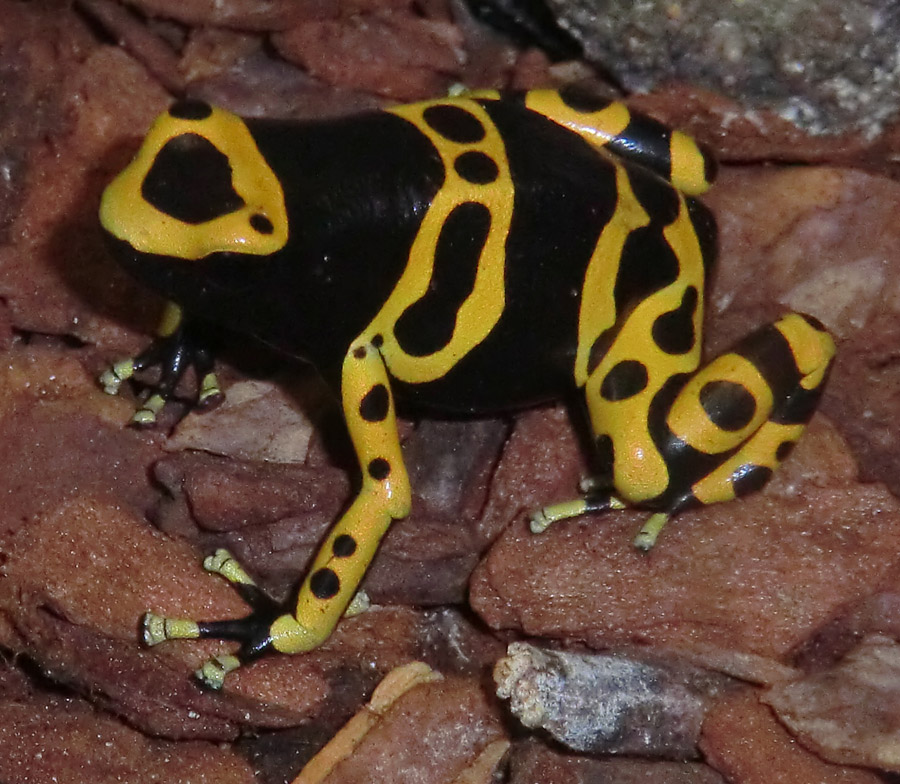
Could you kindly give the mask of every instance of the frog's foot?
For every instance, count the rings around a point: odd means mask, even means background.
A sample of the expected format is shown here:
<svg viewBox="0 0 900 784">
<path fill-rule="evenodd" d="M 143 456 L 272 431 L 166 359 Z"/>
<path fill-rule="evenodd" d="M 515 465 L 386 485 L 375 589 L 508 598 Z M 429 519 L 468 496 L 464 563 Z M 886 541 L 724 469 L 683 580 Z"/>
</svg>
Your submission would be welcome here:
<svg viewBox="0 0 900 784">
<path fill-rule="evenodd" d="M 164 617 L 148 611 L 142 618 L 142 640 L 146 646 L 154 646 L 165 641 L 183 639 L 213 639 L 234 640 L 240 642 L 241 646 L 237 654 L 222 654 L 209 659 L 194 674 L 203 685 L 213 689 L 221 689 L 226 675 L 241 666 L 257 658 L 273 645 L 269 631 L 273 616 L 254 613 L 243 618 L 223 621 L 205 622 Z"/>
<path fill-rule="evenodd" d="M 272 647 L 271 629 L 274 621 L 283 612 L 279 605 L 264 593 L 235 559 L 223 548 L 204 560 L 204 568 L 227 579 L 252 609 L 251 615 L 239 619 L 205 622 L 189 619 L 164 617 L 151 612 L 146 612 L 141 621 L 141 639 L 146 646 L 154 646 L 169 640 L 188 639 L 217 639 L 234 640 L 242 643 L 238 653 L 217 656 L 207 661 L 194 675 L 208 688 L 220 689 L 227 674 L 259 656 Z"/>
<path fill-rule="evenodd" d="M 161 409 L 175 397 L 175 390 L 187 370 L 192 367 L 198 380 L 198 387 L 192 404 L 194 408 L 209 409 L 218 404 L 224 397 L 213 369 L 213 360 L 210 352 L 196 344 L 184 328 L 180 327 L 171 333 L 157 337 L 149 347 L 137 356 L 116 362 L 100 376 L 99 382 L 105 392 L 112 395 L 118 394 L 123 384 L 148 369 L 159 368 L 159 376 L 157 382 L 149 386 L 150 394 L 132 417 L 132 424 L 144 427 L 153 426 Z"/>
<path fill-rule="evenodd" d="M 554 523 L 584 514 L 595 514 L 613 510 L 621 510 L 627 508 L 626 504 L 618 498 L 603 490 L 598 482 L 589 477 L 580 481 L 579 488 L 584 494 L 582 497 L 548 506 L 534 512 L 530 518 L 530 531 L 535 534 L 541 534 Z M 634 547 L 645 552 L 653 548 L 662 530 L 673 514 L 672 512 L 658 512 L 651 515 L 633 540 Z"/>
<path fill-rule="evenodd" d="M 194 674 L 203 685 L 213 689 L 221 689 L 226 675 L 241 666 L 257 658 L 272 647 L 270 628 L 277 612 L 261 613 L 257 611 L 243 618 L 222 621 L 200 622 L 191 619 L 167 618 L 148 611 L 142 618 L 142 640 L 146 646 L 153 646 L 169 640 L 190 639 L 214 639 L 233 640 L 241 643 L 240 648 L 236 654 L 226 654 L 215 656 L 203 664 Z"/>
<path fill-rule="evenodd" d="M 642 551 L 646 552 L 653 548 L 659 535 L 671 516 L 668 512 L 658 512 L 650 516 L 638 533 L 633 541 L 634 547 Z"/>
</svg>

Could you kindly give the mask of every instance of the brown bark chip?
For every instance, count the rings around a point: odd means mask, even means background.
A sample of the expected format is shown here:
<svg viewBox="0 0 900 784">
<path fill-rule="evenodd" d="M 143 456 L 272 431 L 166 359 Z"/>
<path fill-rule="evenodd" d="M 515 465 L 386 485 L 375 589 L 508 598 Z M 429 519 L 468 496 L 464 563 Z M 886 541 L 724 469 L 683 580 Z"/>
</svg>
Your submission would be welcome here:
<svg viewBox="0 0 900 784">
<path fill-rule="evenodd" d="M 397 100 L 417 100 L 445 93 L 454 76 L 458 76 L 461 70 L 460 39 L 458 30 L 448 22 L 420 18 L 414 15 L 363 14 L 339 21 L 327 20 L 304 23 L 273 37 L 273 44 L 286 59 L 301 65 L 312 74 L 329 83 L 340 86 L 361 88 Z"/>
<path fill-rule="evenodd" d="M 233 617 L 243 614 L 243 606 L 229 586 L 202 573 L 194 553 L 183 544 L 166 539 L 120 507 L 113 497 L 83 496 L 64 504 L 33 522 L 11 540 L 0 588 L 0 605 L 12 632 L 3 644 L 33 657 L 53 677 L 91 694 L 93 699 L 153 733 L 173 737 L 233 738 L 242 724 L 282 725 L 314 706 L 324 690 L 307 684 L 301 700 L 295 700 L 301 689 L 289 689 L 281 695 L 281 707 L 254 701 L 252 684 L 247 698 L 227 698 L 200 690 L 189 675 L 215 650 L 223 651 L 223 644 L 172 644 L 157 653 L 139 648 L 138 620 L 148 608 L 180 617 Z"/>
<path fill-rule="evenodd" d="M 721 772 L 729 782 L 739 782 L 743 784 L 878 784 L 883 780 L 874 772 L 830 764 L 805 749 L 779 724 L 769 708 L 759 702 L 758 693 L 751 689 L 744 689 L 722 699 L 706 718 L 701 746 L 709 764 Z"/>
<path fill-rule="evenodd" d="M 701 763 L 693 762 L 652 761 L 634 759 L 598 759 L 561 753 L 534 740 L 530 740 L 515 746 L 511 752 L 509 784 L 724 784 L 724 779 L 714 770 Z"/>
<path fill-rule="evenodd" d="M 167 104 L 165 93 L 138 64 L 117 48 L 96 46 L 84 25 L 75 16 L 55 14 L 49 9 L 26 15 L 23 5 L 6 1 L 0 7 L 5 23 L 2 33 L 10 49 L 16 49 L 23 66 L 11 87 L 26 94 L 41 87 L 37 126 L 26 133 L 11 133 L 10 150 L 18 150 L 24 169 L 16 179 L 20 210 L 9 222 L 8 241 L 0 246 L 0 295 L 7 302 L 15 328 L 46 333 L 67 334 L 122 350 L 138 346 L 122 327 L 123 321 L 152 323 L 153 300 L 137 296 L 137 287 L 110 263 L 103 250 L 97 217 L 100 191 L 133 152 L 127 139 L 140 139 L 153 117 Z"/>
<path fill-rule="evenodd" d="M 336 765 L 330 774 L 321 780 L 323 784 L 367 784 L 373 781 L 390 781 L 399 784 L 452 784 L 463 781 L 466 769 L 472 766 L 479 754 L 492 744 L 505 738 L 500 721 L 497 706 L 485 696 L 477 681 L 469 679 L 449 678 L 418 686 L 399 698 L 357 745 L 351 754 Z"/>
<path fill-rule="evenodd" d="M 0 781 L 34 784 L 113 784 L 127 781 L 131 784 L 150 784 L 154 782 L 192 782 L 196 784 L 253 784 L 256 780 L 249 764 L 233 751 L 212 743 L 192 742 L 176 743 L 149 738 L 98 710 L 80 698 L 49 695 L 36 690 L 0 688 Z"/>
<path fill-rule="evenodd" d="M 888 638 L 874 635 L 866 638 L 840 662 L 832 668 L 797 680 L 776 685 L 762 697 L 774 710 L 780 719 L 806 746 L 825 758 L 834 762 L 874 767 L 900 773 L 900 645 Z"/>
<path fill-rule="evenodd" d="M 611 513 L 559 523 L 540 536 L 531 534 L 522 520 L 502 535 L 472 578 L 471 604 L 492 627 L 518 630 L 526 634 L 586 642 L 594 648 L 636 642 L 699 648 L 714 646 L 777 658 L 785 655 L 839 607 L 867 593 L 895 560 L 900 536 L 900 504 L 879 485 L 856 485 L 842 473 L 844 448 L 824 422 L 816 421 L 777 480 L 759 495 L 685 514 L 671 522 L 650 554 L 637 551 L 630 543 L 644 516 L 636 513 Z M 837 466 L 838 476 L 822 477 L 822 466 Z"/>
</svg>

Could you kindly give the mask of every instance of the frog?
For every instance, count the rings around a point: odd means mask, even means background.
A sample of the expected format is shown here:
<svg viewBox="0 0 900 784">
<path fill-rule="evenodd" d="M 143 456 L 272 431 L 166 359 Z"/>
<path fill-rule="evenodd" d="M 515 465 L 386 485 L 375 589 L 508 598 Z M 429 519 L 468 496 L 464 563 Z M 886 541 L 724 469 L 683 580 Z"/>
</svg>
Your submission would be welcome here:
<svg viewBox="0 0 900 784">
<path fill-rule="evenodd" d="M 267 652 L 298 654 L 320 647 L 350 608 L 386 531 L 410 512 L 412 493 L 398 435 L 397 406 L 419 415 L 485 416 L 566 399 L 583 409 L 594 469 L 574 499 L 550 504 L 530 516 L 536 534 L 563 519 L 632 507 L 650 513 L 634 544 L 644 551 L 653 547 L 668 520 L 691 508 L 725 502 L 761 488 L 791 451 L 818 405 L 835 352 L 834 340 L 818 318 L 793 311 L 749 333 L 729 350 L 703 362 L 705 295 L 718 250 L 716 221 L 701 199 L 716 175 L 716 158 L 690 136 L 615 101 L 565 87 L 508 93 L 488 89 L 320 120 L 244 118 L 195 98 L 177 101 L 155 121 L 131 163 L 106 187 L 100 203 L 100 223 L 112 256 L 135 278 L 170 301 L 155 343 L 142 355 L 114 366 L 105 383 L 111 393 L 140 368 L 160 365 L 160 386 L 135 417 L 152 425 L 186 368 L 193 366 L 201 380 L 199 402 L 221 396 L 209 353 L 195 337 L 211 325 L 249 336 L 287 359 L 313 363 L 340 406 L 359 467 L 359 490 L 332 527 L 286 606 L 271 601 L 229 552 L 219 550 L 203 564 L 235 585 L 252 609 L 246 618 L 204 622 L 147 613 L 142 622 L 145 643 L 212 637 L 239 641 L 239 651 L 213 658 L 197 673 L 203 684 L 220 689 L 229 673 Z"/>
</svg>

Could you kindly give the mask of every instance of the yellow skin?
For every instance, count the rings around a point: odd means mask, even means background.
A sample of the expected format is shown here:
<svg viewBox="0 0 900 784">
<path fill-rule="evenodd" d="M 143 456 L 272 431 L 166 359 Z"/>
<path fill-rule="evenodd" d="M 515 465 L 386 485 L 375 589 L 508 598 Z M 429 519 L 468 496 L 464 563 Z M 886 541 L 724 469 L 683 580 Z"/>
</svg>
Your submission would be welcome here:
<svg viewBox="0 0 900 784">
<path fill-rule="evenodd" d="M 134 161 L 105 191 L 99 215 L 114 252 L 138 275 L 184 306 L 184 312 L 244 330 L 288 353 L 311 358 L 324 372 L 330 367 L 363 479 L 359 493 L 325 539 L 290 607 L 274 611 L 247 574 L 224 551 L 207 560 L 206 567 L 234 583 L 265 620 L 263 637 L 238 625 L 146 616 L 143 639 L 152 645 L 168 639 L 225 636 L 243 640 L 242 654 L 213 659 L 198 674 L 206 684 L 219 688 L 228 672 L 268 648 L 287 653 L 307 652 L 325 641 L 351 602 L 386 530 L 410 511 L 411 491 L 397 432 L 394 395 L 402 391 L 430 406 L 480 413 L 579 390 L 585 402 L 593 437 L 609 472 L 585 487 L 583 497 L 539 510 L 532 518 L 533 531 L 579 513 L 637 506 L 654 512 L 635 544 L 649 549 L 669 517 L 688 507 L 727 500 L 764 482 L 803 431 L 825 379 L 835 347 L 816 320 L 791 313 L 701 368 L 704 289 L 716 235 L 711 217 L 692 197 L 708 188 L 713 162 L 689 137 L 634 114 L 622 104 L 583 100 L 563 91 L 534 91 L 512 100 L 490 91 L 396 107 L 361 117 L 358 128 L 372 128 L 371 150 L 362 149 L 352 123 L 266 126 L 196 102 L 178 104 L 155 123 Z M 359 188 L 353 165 L 385 175 L 383 189 L 370 195 L 386 221 L 383 231 L 367 235 L 368 223 L 350 229 L 316 210 Z M 188 359 L 181 353 L 189 325 L 174 308 L 159 332 L 177 359 L 166 384 L 136 415 L 141 423 L 152 423 Z M 339 159 L 319 157 L 300 185 L 286 178 L 301 155 L 283 140 L 294 137 L 300 151 L 327 149 L 341 133 L 354 140 Z M 306 317 L 315 333 L 309 346 L 273 327 L 269 315 L 284 304 L 298 325 Z M 214 299 L 234 278 L 214 281 L 221 266 L 244 264 L 247 300 Z M 145 358 L 116 365 L 103 381 L 112 393 L 139 368 L 168 360 Z M 542 382 L 537 367 L 554 374 L 563 363 L 568 380 L 557 387 Z M 329 305 L 333 280 L 345 282 L 348 302 Z M 219 394 L 211 368 L 202 368 L 204 395 Z M 358 236 L 357 256 L 342 267 L 344 248 Z M 307 258 L 304 242 L 327 250 Z M 210 184 L 190 171 L 196 161 Z M 383 277 L 365 278 L 370 269 L 384 270 Z"/>
</svg>

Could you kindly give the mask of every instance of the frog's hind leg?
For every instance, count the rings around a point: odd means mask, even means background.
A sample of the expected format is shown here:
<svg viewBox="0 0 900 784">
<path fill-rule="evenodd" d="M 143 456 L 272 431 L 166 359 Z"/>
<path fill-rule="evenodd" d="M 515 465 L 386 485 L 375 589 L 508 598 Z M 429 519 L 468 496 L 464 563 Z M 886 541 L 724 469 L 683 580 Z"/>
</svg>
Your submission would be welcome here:
<svg viewBox="0 0 900 784">
<path fill-rule="evenodd" d="M 631 505 L 655 511 L 634 541 L 640 549 L 650 549 L 669 518 L 685 509 L 729 500 L 762 487 L 801 436 L 819 401 L 835 350 L 832 338 L 816 319 L 793 313 L 753 333 L 695 373 L 672 375 L 650 400 L 644 423 L 617 415 L 617 388 L 606 375 L 600 385 L 600 396 L 587 399 L 598 446 L 609 472 L 592 483 L 582 499 L 541 510 L 551 521 L 587 511 Z M 638 388 L 633 378 L 625 387 Z M 648 460 L 648 444 L 653 446 Z"/>
<path fill-rule="evenodd" d="M 719 503 L 761 489 L 798 442 L 819 402 L 835 352 L 834 340 L 816 318 L 793 312 L 745 337 L 729 352 L 719 356 L 687 381 L 665 412 L 659 411 L 661 450 L 674 477 L 691 477 L 691 483 L 676 490 L 682 507 Z M 639 534 L 636 545 L 648 550 L 655 542 L 654 531 Z"/>
</svg>

